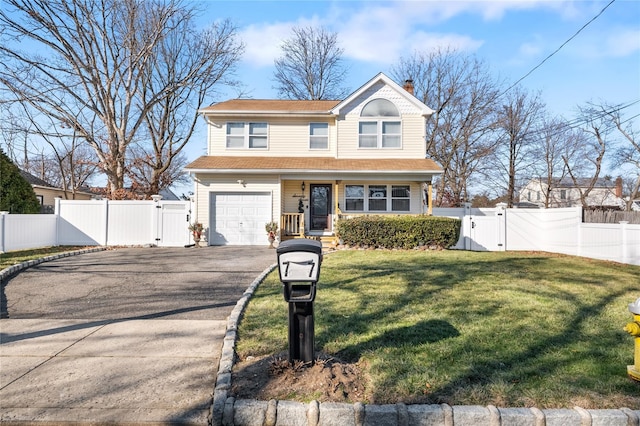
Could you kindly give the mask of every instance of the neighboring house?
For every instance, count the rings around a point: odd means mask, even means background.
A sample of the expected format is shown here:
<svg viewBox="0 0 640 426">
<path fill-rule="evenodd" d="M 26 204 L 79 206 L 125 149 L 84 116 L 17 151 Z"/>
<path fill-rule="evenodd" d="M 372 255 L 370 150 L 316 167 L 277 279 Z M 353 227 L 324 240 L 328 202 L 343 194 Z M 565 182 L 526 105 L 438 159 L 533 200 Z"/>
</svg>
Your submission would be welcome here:
<svg viewBox="0 0 640 426">
<path fill-rule="evenodd" d="M 340 215 L 378 214 L 389 215 L 431 213 L 431 180 L 442 173 L 440 166 L 426 157 L 425 122 L 433 111 L 413 96 L 410 80 L 403 88 L 381 73 L 343 100 L 327 101 L 233 99 L 200 110 L 206 121 L 208 129 L 208 155 L 200 157 L 186 167 L 194 179 L 194 220 L 204 224 L 209 245 L 260 245 L 266 242 L 265 224 L 273 220 L 279 224 L 281 238 L 333 236 L 335 222 Z"/>
<path fill-rule="evenodd" d="M 88 200 L 93 198 L 94 194 L 83 191 L 77 191 L 65 190 L 55 187 L 47 182 L 23 170 L 20 170 L 21 175 L 30 183 L 40 203 L 42 213 L 54 213 L 55 203 L 55 198 L 82 200 Z"/>
<path fill-rule="evenodd" d="M 561 179 L 553 178 L 550 189 L 546 179 L 537 178 L 529 181 L 520 192 L 520 202 L 535 204 L 540 207 L 544 207 L 547 205 L 546 201 L 548 198 L 548 208 L 582 206 L 580 193 L 586 191 L 590 182 L 590 179 L 578 179 L 576 185 L 571 178 L 566 177 Z M 622 179 L 618 177 L 615 181 L 602 178 L 597 180 L 596 184 L 588 195 L 586 200 L 589 206 L 594 207 L 613 207 L 617 208 L 625 206 L 622 197 Z"/>
</svg>

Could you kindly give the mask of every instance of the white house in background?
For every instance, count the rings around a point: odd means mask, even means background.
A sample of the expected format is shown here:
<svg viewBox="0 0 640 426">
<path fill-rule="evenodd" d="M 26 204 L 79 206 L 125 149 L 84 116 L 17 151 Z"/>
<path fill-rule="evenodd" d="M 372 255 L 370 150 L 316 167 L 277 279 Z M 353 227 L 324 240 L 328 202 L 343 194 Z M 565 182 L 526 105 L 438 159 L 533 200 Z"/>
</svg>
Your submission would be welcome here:
<svg viewBox="0 0 640 426">
<path fill-rule="evenodd" d="M 209 245 L 263 245 L 266 241 L 265 223 L 275 221 L 280 224 L 279 232 L 282 239 L 301 237 L 333 237 L 336 219 L 341 215 L 375 214 L 386 215 L 431 213 L 431 180 L 442 173 L 441 167 L 426 157 L 425 122 L 433 111 L 413 96 L 413 83 L 408 80 L 403 88 L 381 72 L 344 100 L 267 100 L 233 99 L 200 109 L 208 128 L 208 155 L 200 157 L 185 168 L 194 177 L 194 220 L 203 223 Z"/>
<path fill-rule="evenodd" d="M 590 179 L 577 179 L 577 186 L 569 176 L 561 179 L 553 178 L 550 188 L 546 179 L 538 178 L 532 179 L 524 186 L 520 192 L 520 202 L 531 203 L 541 207 L 547 206 L 551 208 L 580 206 L 582 205 L 580 193 L 586 191 L 590 182 Z M 597 180 L 596 184 L 587 197 L 587 202 L 589 206 L 596 207 L 624 207 L 624 201 L 622 198 L 622 179 L 618 178 L 615 180 L 601 178 Z"/>
</svg>

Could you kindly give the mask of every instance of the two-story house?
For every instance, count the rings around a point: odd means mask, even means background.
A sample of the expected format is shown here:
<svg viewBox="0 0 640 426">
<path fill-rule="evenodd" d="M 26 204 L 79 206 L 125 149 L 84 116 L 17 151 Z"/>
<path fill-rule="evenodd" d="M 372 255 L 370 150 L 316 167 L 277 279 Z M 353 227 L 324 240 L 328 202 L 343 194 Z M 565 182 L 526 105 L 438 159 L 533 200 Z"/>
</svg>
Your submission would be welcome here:
<svg viewBox="0 0 640 426">
<path fill-rule="evenodd" d="M 540 207 L 547 207 L 552 208 L 582 206 L 581 194 L 586 192 L 587 188 L 591 183 L 589 179 L 577 179 L 575 183 L 571 178 L 565 177 L 563 178 L 553 178 L 550 185 L 545 179 L 537 178 L 532 179 L 524 186 L 520 192 L 520 202 L 532 203 Z M 624 202 L 622 198 L 622 179 L 618 178 L 614 180 L 602 178 L 598 179 L 586 198 L 586 203 L 592 207 L 611 207 L 618 208 L 624 206 Z"/>
<path fill-rule="evenodd" d="M 201 222 L 208 231 L 206 237 L 209 245 L 261 245 L 266 243 L 265 223 L 272 221 L 280 223 L 280 238 L 333 236 L 335 222 L 340 215 L 376 214 L 389 215 L 431 213 L 431 181 L 443 171 L 433 160 L 426 158 L 425 120 L 434 112 L 412 95 L 412 85 L 400 86 L 381 72 L 343 100 L 269 100 L 235 99 L 215 104 L 200 111 L 206 121 L 208 129 L 208 155 L 200 157 L 185 168 L 195 180 L 193 221 Z"/>
</svg>

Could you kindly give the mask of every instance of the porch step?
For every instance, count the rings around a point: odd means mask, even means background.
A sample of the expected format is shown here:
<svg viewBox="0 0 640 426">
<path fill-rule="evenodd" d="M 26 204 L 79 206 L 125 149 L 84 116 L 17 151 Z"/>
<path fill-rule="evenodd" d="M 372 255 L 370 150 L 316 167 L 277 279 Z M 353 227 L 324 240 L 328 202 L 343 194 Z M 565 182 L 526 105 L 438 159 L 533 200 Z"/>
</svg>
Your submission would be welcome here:
<svg viewBox="0 0 640 426">
<path fill-rule="evenodd" d="M 323 249 L 332 249 L 336 247 L 337 245 L 337 237 L 333 236 L 307 236 L 307 238 L 316 240 L 321 242 L 322 244 Z"/>
<path fill-rule="evenodd" d="M 307 235 L 303 237 L 296 237 L 286 236 L 282 238 L 282 242 L 290 239 L 299 238 L 304 238 L 319 241 L 323 244 L 322 245 L 323 249 L 332 249 L 336 247 L 338 241 L 337 237 L 333 236 L 317 236 Z"/>
</svg>

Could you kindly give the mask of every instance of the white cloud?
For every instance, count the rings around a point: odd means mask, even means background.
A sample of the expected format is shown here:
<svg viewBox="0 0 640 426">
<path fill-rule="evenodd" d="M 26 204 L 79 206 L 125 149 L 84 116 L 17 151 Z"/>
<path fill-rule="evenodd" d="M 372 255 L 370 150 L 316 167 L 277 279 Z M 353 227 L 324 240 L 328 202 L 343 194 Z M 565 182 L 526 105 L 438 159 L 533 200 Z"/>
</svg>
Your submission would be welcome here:
<svg viewBox="0 0 640 426">
<path fill-rule="evenodd" d="M 390 64 L 415 51 L 427 51 L 440 47 L 450 47 L 465 51 L 476 51 L 485 42 L 466 34 L 463 28 L 458 31 L 444 30 L 438 26 L 459 15 L 479 15 L 486 21 L 501 20 L 507 12 L 514 10 L 547 9 L 555 11 L 564 18 L 574 18 L 581 13 L 585 13 L 585 8 L 573 1 L 547 0 L 524 1 L 520 0 L 477 0 L 455 1 L 429 0 L 413 1 L 409 0 L 380 3 L 368 3 L 332 2 L 324 11 L 321 17 L 300 18 L 296 21 L 251 24 L 240 31 L 240 35 L 246 46 L 243 62 L 255 68 L 269 67 L 280 54 L 280 47 L 284 39 L 290 37 L 292 26 L 322 25 L 338 33 L 340 42 L 345 51 L 345 58 L 378 64 Z M 521 62 L 531 57 L 539 56 L 544 50 L 539 44 L 539 39 L 522 45 L 518 55 L 512 62 Z M 608 48 L 611 52 L 634 48 L 632 42 L 625 38 L 624 43 L 617 42 Z M 589 5 L 589 13 L 594 6 Z"/>
<path fill-rule="evenodd" d="M 280 54 L 280 47 L 284 39 L 290 36 L 291 30 L 291 24 L 287 23 L 279 23 L 275 24 L 258 24 L 245 27 L 240 33 L 240 37 L 245 45 L 245 52 L 243 56 L 243 62 L 255 67 L 259 67 L 272 66 L 274 61 Z"/>
<path fill-rule="evenodd" d="M 640 29 L 635 28 L 614 30 L 607 35 L 605 42 L 606 42 L 605 48 L 603 53 L 607 56 L 614 57 L 624 57 L 629 56 L 640 51 Z"/>
<path fill-rule="evenodd" d="M 238 34 L 245 45 L 245 52 L 242 61 L 251 66 L 258 68 L 272 66 L 275 59 L 281 55 L 281 46 L 284 40 L 292 37 L 292 28 L 296 26 L 313 26 L 322 25 L 316 16 L 309 19 L 300 19 L 295 22 L 284 22 L 252 24 L 242 29 Z"/>
<path fill-rule="evenodd" d="M 576 39 L 574 44 L 566 46 L 568 53 L 575 57 L 593 60 L 597 60 L 611 58 L 623 58 L 638 54 L 640 51 L 640 29 L 634 28 L 613 27 L 602 33 L 585 35 L 579 39 Z"/>
<path fill-rule="evenodd" d="M 510 59 L 505 62 L 512 66 L 521 66 L 529 64 L 537 60 L 540 60 L 545 53 L 545 41 L 538 35 L 533 35 L 531 40 L 528 40 L 522 43 L 518 48 L 516 55 Z"/>
<path fill-rule="evenodd" d="M 409 55 L 416 51 L 428 51 L 440 47 L 452 47 L 462 50 L 476 50 L 483 42 L 462 34 L 425 31 L 426 26 L 416 21 L 436 21 L 447 15 L 455 13 L 454 8 L 440 9 L 434 6 L 440 3 L 424 2 L 395 3 L 390 6 L 378 6 L 365 8 L 352 15 L 335 30 L 339 32 L 341 43 L 345 50 L 345 57 L 361 61 L 371 62 L 379 64 L 392 64 L 400 57 Z"/>
</svg>

